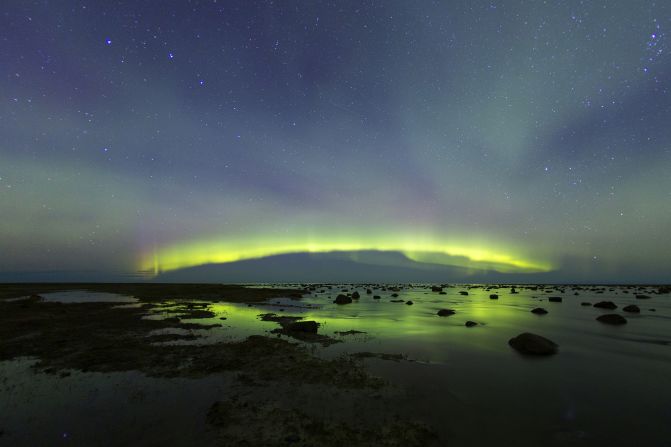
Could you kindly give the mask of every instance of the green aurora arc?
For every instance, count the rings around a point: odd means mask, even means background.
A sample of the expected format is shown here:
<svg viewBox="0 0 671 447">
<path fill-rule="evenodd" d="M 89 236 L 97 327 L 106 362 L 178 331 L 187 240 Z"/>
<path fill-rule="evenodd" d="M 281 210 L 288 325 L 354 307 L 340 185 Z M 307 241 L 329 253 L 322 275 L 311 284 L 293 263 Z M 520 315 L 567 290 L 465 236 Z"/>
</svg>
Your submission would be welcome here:
<svg viewBox="0 0 671 447">
<path fill-rule="evenodd" d="M 423 240 L 411 236 L 404 238 L 375 238 L 371 237 L 361 238 L 359 243 L 352 237 L 343 237 L 340 241 L 331 236 L 321 239 L 312 239 L 308 241 L 274 240 L 261 238 L 250 240 L 209 240 L 170 246 L 145 255 L 140 262 L 140 270 L 151 271 L 155 274 L 204 264 L 231 262 L 281 254 L 302 253 L 354 252 L 371 250 L 380 251 L 395 251 L 403 253 L 408 259 L 418 262 L 461 267 L 478 270 L 491 270 L 507 273 L 527 273 L 548 272 L 553 269 L 552 263 L 526 259 L 507 251 L 496 252 L 490 248 L 482 248 L 454 243 L 445 243 L 434 240 Z"/>
</svg>

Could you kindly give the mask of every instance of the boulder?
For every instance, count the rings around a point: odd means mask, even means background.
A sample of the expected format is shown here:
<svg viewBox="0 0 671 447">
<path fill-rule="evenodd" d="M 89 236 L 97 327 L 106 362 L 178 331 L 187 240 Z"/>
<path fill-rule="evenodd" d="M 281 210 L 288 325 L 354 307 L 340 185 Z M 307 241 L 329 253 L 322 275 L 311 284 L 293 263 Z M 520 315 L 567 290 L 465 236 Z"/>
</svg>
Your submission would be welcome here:
<svg viewBox="0 0 671 447">
<path fill-rule="evenodd" d="M 442 317 L 445 316 L 450 316 L 455 314 L 456 313 L 454 310 L 450 309 L 440 309 L 437 313 L 437 315 Z"/>
<path fill-rule="evenodd" d="M 650 299 L 650 296 L 642 294 L 637 294 L 635 295 L 636 299 Z"/>
<path fill-rule="evenodd" d="M 632 305 L 634 304 L 626 306 L 622 309 L 622 310 L 626 312 L 636 313 L 640 313 L 640 308 L 636 305 Z"/>
<path fill-rule="evenodd" d="M 563 297 L 554 296 L 552 296 L 548 298 L 549 302 L 554 302 L 561 303 L 563 301 L 562 298 Z"/>
<path fill-rule="evenodd" d="M 472 321 L 468 320 L 470 321 L 466 321 L 465 326 L 468 327 L 472 327 L 477 325 L 479 323 Z"/>
<path fill-rule="evenodd" d="M 582 301 L 581 306 L 590 306 L 593 305 L 589 302 L 583 302 Z"/>
<path fill-rule="evenodd" d="M 508 343 L 514 349 L 524 355 L 552 355 L 557 353 L 558 345 L 550 340 L 538 335 L 530 333 L 523 333 L 510 339 Z"/>
<path fill-rule="evenodd" d="M 432 292 L 441 292 L 443 291 L 442 287 L 436 286 L 432 286 L 431 289 Z"/>
<path fill-rule="evenodd" d="M 404 304 L 408 305 L 412 305 L 414 304 L 413 301 L 409 300 Z"/>
<path fill-rule="evenodd" d="M 496 294 L 491 294 L 490 293 L 489 298 L 493 300 L 496 300 L 500 297 Z"/>
<path fill-rule="evenodd" d="M 627 323 L 626 319 L 620 315 L 616 314 L 605 314 L 596 318 L 596 320 L 602 323 L 612 325 L 622 325 Z"/>
<path fill-rule="evenodd" d="M 466 291 L 460 291 L 459 293 L 460 295 L 465 296 L 469 295 L 470 294 Z"/>
<path fill-rule="evenodd" d="M 373 298 L 373 299 L 378 300 L 382 298 L 378 295 L 374 295 Z"/>
<path fill-rule="evenodd" d="M 593 307 L 604 309 L 608 309 L 612 310 L 617 308 L 617 305 L 610 301 L 601 301 L 594 304 Z"/>
<path fill-rule="evenodd" d="M 360 297 L 360 295 L 358 291 L 354 291 L 351 296 L 354 299 L 359 299 Z"/>
<path fill-rule="evenodd" d="M 336 298 L 334 302 L 334 303 L 339 304 L 339 305 L 352 303 L 352 298 L 342 294 L 339 294 Z"/>
<path fill-rule="evenodd" d="M 538 307 L 531 310 L 531 313 L 533 313 L 537 315 L 544 315 L 548 313 L 548 311 L 542 308 Z"/>
</svg>

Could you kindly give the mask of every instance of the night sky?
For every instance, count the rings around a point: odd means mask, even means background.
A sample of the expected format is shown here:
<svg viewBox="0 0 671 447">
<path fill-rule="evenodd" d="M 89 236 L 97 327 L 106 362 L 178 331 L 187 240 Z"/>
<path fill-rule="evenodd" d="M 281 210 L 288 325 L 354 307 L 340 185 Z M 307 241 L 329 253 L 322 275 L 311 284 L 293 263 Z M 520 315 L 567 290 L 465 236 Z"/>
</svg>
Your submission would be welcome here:
<svg viewBox="0 0 671 447">
<path fill-rule="evenodd" d="M 373 250 L 400 251 L 412 260 L 511 273 L 538 272 L 556 281 L 671 282 L 671 39 L 671 1 L 534 1 L 185 1 L 51 1 L 3 0 L 0 5 L 0 271 L 8 278 L 22 278 L 23 272 L 62 272 L 64 276 L 140 274 L 283 253 Z"/>
</svg>

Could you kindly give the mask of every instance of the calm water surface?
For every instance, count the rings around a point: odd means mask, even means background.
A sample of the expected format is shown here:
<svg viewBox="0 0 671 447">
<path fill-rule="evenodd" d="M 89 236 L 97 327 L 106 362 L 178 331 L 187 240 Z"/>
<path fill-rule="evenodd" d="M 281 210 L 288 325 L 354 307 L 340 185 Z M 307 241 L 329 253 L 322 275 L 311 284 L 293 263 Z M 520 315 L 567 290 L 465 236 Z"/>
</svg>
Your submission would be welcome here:
<svg viewBox="0 0 671 447">
<path fill-rule="evenodd" d="M 313 348 L 318 356 L 331 357 L 359 351 L 405 355 L 408 361 L 366 360 L 368 370 L 407 390 L 394 399 L 400 414 L 432 423 L 454 446 L 502 445 L 537 446 L 628 445 L 671 446 L 671 296 L 614 287 L 597 291 L 562 288 L 564 292 L 521 289 L 512 295 L 509 288 L 488 291 L 483 288 L 452 287 L 442 296 L 420 285 L 395 292 L 373 289 L 378 301 L 362 287 L 339 285 L 320 287 L 301 300 L 279 299 L 250 307 L 245 304 L 213 303 L 209 308 L 217 315 L 210 319 L 184 320 L 203 324 L 222 323 L 220 328 L 192 331 L 203 336 L 197 343 L 238 340 L 254 334 L 264 334 L 278 327 L 277 323 L 260 321 L 257 315 L 268 312 L 298 316 L 321 323 L 319 332 L 344 341 L 327 347 Z M 157 390 L 154 398 L 141 398 L 147 409 L 166 400 L 178 406 L 201 401 L 204 408 L 226 391 L 211 384 L 212 380 L 150 380 L 138 374 L 87 374 L 81 382 L 67 379 L 58 385 L 43 385 L 41 399 L 25 399 L 25 393 L 35 393 L 33 384 L 60 380 L 44 376 L 37 382 L 26 379 L 25 368 L 15 361 L 0 364 L 5 382 L 15 380 L 18 385 L 9 392 L 3 390 L 13 414 L 4 416 L 6 427 L 21 423 L 20 415 L 31 418 L 35 428 L 53 425 L 53 418 L 35 408 L 77 408 L 81 393 L 89 393 L 92 386 L 114 403 L 127 394 L 112 392 L 132 378 L 132 386 Z M 521 332 L 532 332 L 551 339 L 559 345 L 559 353 L 552 357 L 530 358 L 519 355 L 506 342 Z M 627 318 L 629 324 L 615 327 L 596 322 L 595 317 L 605 313 L 619 313 Z M 350 293 L 357 290 L 362 296 L 351 304 L 337 306 L 332 301 L 338 293 Z M 611 300 L 619 306 L 614 312 L 580 305 L 584 301 L 593 302 Z M 175 315 L 168 312 L 175 304 L 168 302 L 148 318 L 162 318 Z M 642 309 L 639 315 L 620 311 L 627 304 L 636 304 Z M 443 307 L 457 311 L 450 317 L 437 317 L 436 312 Z M 192 418 L 185 428 L 200 431 L 200 419 Z M 129 426 L 122 415 L 115 413 L 111 423 Z M 339 336 L 336 331 L 360 330 L 366 334 Z M 540 317 L 529 311 L 539 306 L 550 312 Z M 75 411 L 81 423 L 94 416 Z M 548 296 L 562 296 L 563 303 L 548 302 Z M 635 299 L 635 293 L 645 293 L 653 298 L 645 300 Z M 468 329 L 463 324 L 469 319 L 479 324 Z M 392 299 L 412 300 L 414 304 L 394 303 Z M 499 300 L 489 300 L 490 293 L 498 293 Z M 61 390 L 66 382 L 70 393 Z"/>
</svg>

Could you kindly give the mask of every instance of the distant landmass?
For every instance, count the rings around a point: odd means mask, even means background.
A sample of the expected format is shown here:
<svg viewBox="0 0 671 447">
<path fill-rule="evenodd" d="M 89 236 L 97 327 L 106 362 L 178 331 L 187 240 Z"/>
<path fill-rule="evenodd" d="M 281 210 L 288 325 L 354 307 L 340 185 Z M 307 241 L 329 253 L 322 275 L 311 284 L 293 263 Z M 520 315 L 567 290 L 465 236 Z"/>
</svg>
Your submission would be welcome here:
<svg viewBox="0 0 671 447">
<path fill-rule="evenodd" d="M 224 263 L 214 263 L 180 269 L 159 274 L 154 281 L 179 283 L 192 282 L 221 282 L 225 283 L 256 282 L 389 282 L 535 282 L 547 280 L 547 274 L 515 274 L 445 265 L 419 262 L 410 259 L 400 252 L 388 251 L 358 251 L 352 252 L 341 251 L 324 253 L 299 253 L 275 255 L 261 258 Z"/>
</svg>

